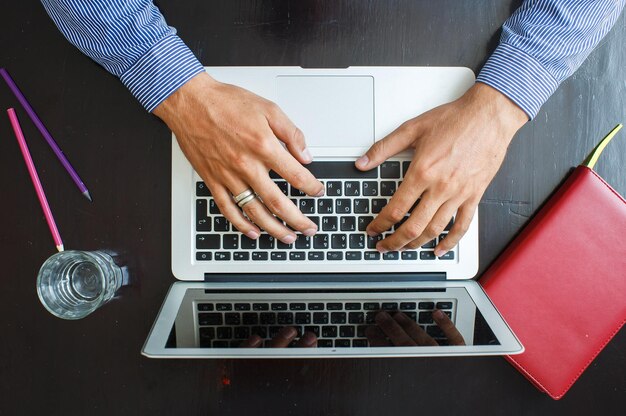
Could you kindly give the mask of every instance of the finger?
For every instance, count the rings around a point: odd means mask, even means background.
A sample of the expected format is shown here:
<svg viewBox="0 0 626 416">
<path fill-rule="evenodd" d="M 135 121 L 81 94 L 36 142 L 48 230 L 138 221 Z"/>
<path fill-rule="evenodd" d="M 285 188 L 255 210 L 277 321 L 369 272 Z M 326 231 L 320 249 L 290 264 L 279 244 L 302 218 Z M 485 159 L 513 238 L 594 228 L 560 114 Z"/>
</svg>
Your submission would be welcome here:
<svg viewBox="0 0 626 416">
<path fill-rule="evenodd" d="M 399 153 L 409 147 L 413 140 L 412 136 L 403 124 L 394 131 L 384 138 L 378 141 L 360 158 L 355 163 L 357 168 L 364 171 L 372 169 L 379 165 L 390 157 Z"/>
<path fill-rule="evenodd" d="M 270 342 L 270 347 L 275 348 L 284 348 L 288 347 L 290 343 L 294 340 L 297 335 L 297 331 L 292 327 L 283 327 L 278 333 Z"/>
<path fill-rule="evenodd" d="M 236 229 L 244 234 L 251 239 L 255 239 L 259 237 L 261 231 L 254 224 L 245 217 L 240 209 L 234 202 L 229 191 L 222 185 L 213 184 L 210 188 L 213 197 L 221 212 L 233 225 Z"/>
<path fill-rule="evenodd" d="M 317 338 L 315 334 L 311 332 L 305 332 L 301 338 L 297 341 L 296 345 L 297 347 L 310 348 L 316 348 L 317 346 Z"/>
<path fill-rule="evenodd" d="M 306 146 L 305 138 L 302 132 L 284 113 L 277 105 L 273 105 L 267 117 L 268 122 L 270 127 L 278 139 L 285 143 L 289 151 L 300 163 L 305 164 L 311 163 L 313 159 L 310 151 Z"/>
<path fill-rule="evenodd" d="M 282 192 L 274 182 L 266 175 L 258 175 L 251 184 L 261 198 L 265 206 L 276 216 L 284 220 L 295 230 L 301 231 L 304 235 L 311 236 L 317 232 L 317 225 L 304 215 L 294 203 L 286 196 Z"/>
<path fill-rule="evenodd" d="M 371 347 L 381 347 L 392 346 L 391 342 L 387 338 L 383 331 L 377 326 L 372 325 L 366 329 L 365 334 L 368 340 Z"/>
<path fill-rule="evenodd" d="M 239 348 L 257 348 L 261 346 L 263 342 L 263 340 L 257 335 L 252 335 L 251 337 L 244 341 L 239 345 Z"/>
<path fill-rule="evenodd" d="M 441 205 L 441 200 L 431 197 L 429 193 L 425 193 L 419 204 L 418 204 L 409 217 L 393 234 L 377 243 L 376 249 L 381 252 L 394 251 L 398 250 L 410 242 L 420 237 Z"/>
<path fill-rule="evenodd" d="M 475 214 L 478 203 L 478 201 L 474 202 L 473 201 L 464 204 L 459 207 L 454 223 L 445 239 L 441 240 L 435 249 L 435 253 L 439 258 L 447 252 L 456 246 L 460 240 L 467 231 Z"/>
<path fill-rule="evenodd" d="M 432 314 L 434 320 L 446 336 L 448 340 L 450 345 L 465 345 L 464 338 L 447 315 L 440 310 L 435 310 Z"/>
<path fill-rule="evenodd" d="M 402 183 L 389 202 L 370 224 L 368 225 L 367 230 L 368 235 L 372 236 L 380 234 L 389 229 L 395 224 L 401 221 L 407 213 L 413 206 L 424 190 L 425 186 L 407 174 L 407 178 Z"/>
<path fill-rule="evenodd" d="M 270 213 L 261 200 L 256 198 L 244 205 L 243 210 L 249 219 L 253 222 L 258 225 L 271 235 L 277 238 L 285 244 L 291 244 L 295 241 L 297 237 L 295 233 L 287 228 Z"/>
<path fill-rule="evenodd" d="M 418 324 L 403 313 L 399 312 L 394 315 L 393 319 L 398 323 L 407 334 L 407 335 L 413 339 L 418 346 L 438 346 L 437 342 L 424 331 Z"/>
<path fill-rule="evenodd" d="M 416 344 L 407 334 L 397 322 L 387 313 L 383 311 L 377 314 L 375 318 L 375 322 L 395 346 L 416 346 Z"/>
<path fill-rule="evenodd" d="M 449 200 L 440 207 L 420 236 L 406 245 L 407 249 L 415 249 L 438 237 L 443 231 L 454 215 L 460 203 L 458 200 Z"/>
<path fill-rule="evenodd" d="M 286 153 L 283 148 L 277 145 L 276 155 L 270 167 L 283 178 L 289 182 L 293 187 L 311 196 L 324 196 L 324 186 L 313 174 L 290 155 Z"/>
</svg>

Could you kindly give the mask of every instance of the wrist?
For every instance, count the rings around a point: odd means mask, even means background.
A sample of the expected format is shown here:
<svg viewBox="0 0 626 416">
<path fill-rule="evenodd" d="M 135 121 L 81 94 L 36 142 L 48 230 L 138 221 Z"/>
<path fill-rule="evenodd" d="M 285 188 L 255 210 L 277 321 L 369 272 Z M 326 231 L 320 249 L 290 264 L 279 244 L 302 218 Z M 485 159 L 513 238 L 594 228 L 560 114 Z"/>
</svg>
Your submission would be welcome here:
<svg viewBox="0 0 626 416">
<path fill-rule="evenodd" d="M 528 120 L 528 116 L 518 105 L 505 95 L 496 89 L 484 83 L 476 82 L 466 93 L 463 97 L 476 111 L 482 114 L 483 119 L 496 124 L 498 130 L 501 132 L 510 140 L 515 134 Z"/>
<path fill-rule="evenodd" d="M 172 124 L 182 115 L 187 114 L 191 109 L 196 108 L 199 100 L 201 96 L 207 97 L 205 90 L 218 83 L 204 71 L 193 77 L 162 102 L 153 110 L 153 114 L 157 116 L 172 128 Z"/>
</svg>

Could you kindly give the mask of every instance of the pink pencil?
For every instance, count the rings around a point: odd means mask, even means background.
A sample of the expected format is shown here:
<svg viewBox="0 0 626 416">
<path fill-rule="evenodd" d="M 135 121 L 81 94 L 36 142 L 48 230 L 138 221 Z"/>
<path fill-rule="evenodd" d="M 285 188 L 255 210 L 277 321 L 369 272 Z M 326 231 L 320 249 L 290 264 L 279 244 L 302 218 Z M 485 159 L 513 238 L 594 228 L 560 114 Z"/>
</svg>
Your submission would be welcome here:
<svg viewBox="0 0 626 416">
<path fill-rule="evenodd" d="M 52 234 L 54 242 L 58 251 L 62 252 L 64 249 L 63 243 L 50 208 L 31 156 L 16 114 L 13 108 L 9 108 L 7 112 L 16 137 L 38 197 L 50 230 Z"/>
</svg>

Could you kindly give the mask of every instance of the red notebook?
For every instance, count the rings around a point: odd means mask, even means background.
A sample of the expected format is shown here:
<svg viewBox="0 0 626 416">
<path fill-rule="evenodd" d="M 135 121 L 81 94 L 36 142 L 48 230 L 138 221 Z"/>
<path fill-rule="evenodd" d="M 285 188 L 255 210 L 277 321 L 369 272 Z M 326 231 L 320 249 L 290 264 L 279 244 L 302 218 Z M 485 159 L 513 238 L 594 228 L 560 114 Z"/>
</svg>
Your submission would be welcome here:
<svg viewBox="0 0 626 416">
<path fill-rule="evenodd" d="M 480 281 L 486 292 L 524 346 L 524 353 L 505 358 L 538 388 L 556 399 L 561 398 L 626 321 L 626 201 L 593 171 L 593 166 L 603 148 L 619 129 L 620 124 L 600 144 L 589 157 L 586 164 L 577 167 L 482 277 Z"/>
</svg>

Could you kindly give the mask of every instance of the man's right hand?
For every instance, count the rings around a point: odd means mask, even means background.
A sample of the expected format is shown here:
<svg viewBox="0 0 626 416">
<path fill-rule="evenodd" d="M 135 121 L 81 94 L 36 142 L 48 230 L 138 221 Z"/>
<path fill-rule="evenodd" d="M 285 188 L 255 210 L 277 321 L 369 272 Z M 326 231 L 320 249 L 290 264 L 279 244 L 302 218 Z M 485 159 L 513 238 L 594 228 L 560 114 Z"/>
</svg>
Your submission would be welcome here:
<svg viewBox="0 0 626 416">
<path fill-rule="evenodd" d="M 303 215 L 300 211 L 269 177 L 269 171 L 273 170 L 295 187 L 311 196 L 323 196 L 325 187 L 303 165 L 313 161 L 302 133 L 288 118 L 277 105 L 242 88 L 217 82 L 205 72 L 194 77 L 164 101 L 154 110 L 154 114 L 161 118 L 175 134 L 181 149 L 196 171 L 206 183 L 222 214 L 241 232 L 254 240 L 261 234 L 258 226 L 288 245 L 296 240 L 296 234 L 273 215 L 283 220 L 292 228 L 310 237 L 317 232 L 317 225 Z M 231 196 L 240 194 L 249 188 L 260 196 L 244 206 L 245 217 Z"/>
</svg>

